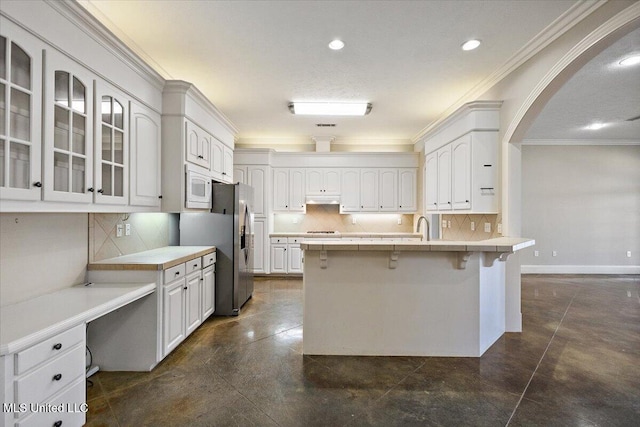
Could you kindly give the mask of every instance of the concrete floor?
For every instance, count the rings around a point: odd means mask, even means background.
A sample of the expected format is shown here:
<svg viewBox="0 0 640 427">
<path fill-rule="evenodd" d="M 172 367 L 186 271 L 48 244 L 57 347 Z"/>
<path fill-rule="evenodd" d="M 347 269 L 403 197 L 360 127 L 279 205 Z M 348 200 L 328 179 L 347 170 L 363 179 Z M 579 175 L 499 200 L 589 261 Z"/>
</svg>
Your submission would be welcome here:
<svg viewBox="0 0 640 427">
<path fill-rule="evenodd" d="M 257 280 L 253 297 L 237 318 L 210 318 L 157 367 L 150 373 L 100 372 L 91 378 L 94 384 L 86 389 L 89 408 L 86 425 L 97 426 L 384 426 L 640 426 L 640 276 L 522 276 L 523 333 L 506 333 L 480 358 L 360 357 L 302 356 L 302 280 Z"/>
</svg>

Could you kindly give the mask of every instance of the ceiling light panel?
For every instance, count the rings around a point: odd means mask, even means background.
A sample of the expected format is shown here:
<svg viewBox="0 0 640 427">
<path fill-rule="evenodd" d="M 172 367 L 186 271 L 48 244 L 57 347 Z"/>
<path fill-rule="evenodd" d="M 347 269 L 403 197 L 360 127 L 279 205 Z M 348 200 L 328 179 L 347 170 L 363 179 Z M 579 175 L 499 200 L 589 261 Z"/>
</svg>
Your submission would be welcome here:
<svg viewBox="0 0 640 427">
<path fill-rule="evenodd" d="M 312 115 L 335 116 L 362 116 L 368 114 L 373 106 L 369 103 L 350 103 L 328 102 L 293 102 L 289 104 L 289 108 L 292 113 L 298 115 Z"/>
<path fill-rule="evenodd" d="M 480 46 L 481 42 L 481 41 L 476 39 L 472 39 L 465 42 L 461 46 L 463 50 L 468 51 L 473 50 Z"/>
<path fill-rule="evenodd" d="M 344 42 L 338 39 L 334 39 L 336 40 L 332 40 L 329 44 L 328 47 L 333 50 L 341 50 L 345 46 Z"/>
</svg>

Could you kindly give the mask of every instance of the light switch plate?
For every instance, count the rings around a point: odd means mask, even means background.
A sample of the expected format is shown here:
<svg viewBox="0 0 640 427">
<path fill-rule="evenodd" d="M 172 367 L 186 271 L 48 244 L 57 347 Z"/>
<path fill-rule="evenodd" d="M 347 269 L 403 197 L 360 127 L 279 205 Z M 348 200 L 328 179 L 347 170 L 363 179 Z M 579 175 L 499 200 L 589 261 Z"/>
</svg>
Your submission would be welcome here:
<svg viewBox="0 0 640 427">
<path fill-rule="evenodd" d="M 475 222 L 472 221 L 470 224 L 470 227 L 471 231 L 475 231 Z"/>
<path fill-rule="evenodd" d="M 491 223 L 484 223 L 484 232 L 489 233 L 491 232 Z"/>
<path fill-rule="evenodd" d="M 123 228 L 124 230 L 123 224 L 117 224 L 116 227 L 116 237 L 122 237 L 123 235 Z"/>
<path fill-rule="evenodd" d="M 125 226 L 125 234 L 126 236 L 130 236 L 131 234 L 131 225 L 130 223 L 126 223 Z"/>
</svg>

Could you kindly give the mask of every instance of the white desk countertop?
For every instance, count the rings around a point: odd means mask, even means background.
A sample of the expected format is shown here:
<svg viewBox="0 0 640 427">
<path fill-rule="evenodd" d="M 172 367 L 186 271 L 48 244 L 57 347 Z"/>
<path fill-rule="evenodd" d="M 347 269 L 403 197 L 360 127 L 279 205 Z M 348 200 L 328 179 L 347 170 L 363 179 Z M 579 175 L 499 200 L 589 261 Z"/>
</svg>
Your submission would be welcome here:
<svg viewBox="0 0 640 427">
<path fill-rule="evenodd" d="M 154 293 L 156 289 L 156 283 L 126 283 L 122 284 L 104 283 L 95 283 L 88 286 L 78 285 L 31 299 L 18 303 L 0 307 L 0 356 L 20 351 L 41 341 L 82 323 L 93 320 L 145 296 Z"/>
</svg>

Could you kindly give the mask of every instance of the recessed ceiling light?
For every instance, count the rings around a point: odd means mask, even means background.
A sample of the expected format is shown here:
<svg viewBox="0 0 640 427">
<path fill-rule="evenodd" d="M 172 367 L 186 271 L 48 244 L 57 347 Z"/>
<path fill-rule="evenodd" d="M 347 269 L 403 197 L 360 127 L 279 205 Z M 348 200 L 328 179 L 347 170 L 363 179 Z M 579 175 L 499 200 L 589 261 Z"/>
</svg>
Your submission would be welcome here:
<svg viewBox="0 0 640 427">
<path fill-rule="evenodd" d="M 587 126 L 586 125 L 586 129 L 591 130 L 598 130 L 606 126 L 606 124 L 602 123 L 593 123 Z"/>
<path fill-rule="evenodd" d="M 335 39 L 329 43 L 328 47 L 333 50 L 340 50 L 345 46 L 344 42 L 338 39 Z"/>
<path fill-rule="evenodd" d="M 475 39 L 471 39 L 473 40 L 469 40 L 462 44 L 462 46 L 461 46 L 463 50 L 467 51 L 475 49 L 480 46 L 481 42 L 482 41 Z"/>
<path fill-rule="evenodd" d="M 622 60 L 618 63 L 622 66 L 630 66 L 635 65 L 640 63 L 640 55 L 633 55 Z"/>
<path fill-rule="evenodd" d="M 367 114 L 371 111 L 372 105 L 366 102 L 354 103 L 328 102 L 291 102 L 289 105 L 289 109 L 293 114 L 300 115 L 319 115 L 332 116 L 336 115 L 343 116 L 362 116 Z"/>
</svg>

